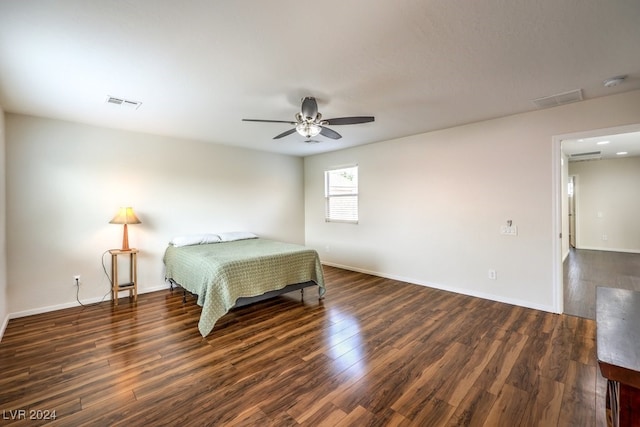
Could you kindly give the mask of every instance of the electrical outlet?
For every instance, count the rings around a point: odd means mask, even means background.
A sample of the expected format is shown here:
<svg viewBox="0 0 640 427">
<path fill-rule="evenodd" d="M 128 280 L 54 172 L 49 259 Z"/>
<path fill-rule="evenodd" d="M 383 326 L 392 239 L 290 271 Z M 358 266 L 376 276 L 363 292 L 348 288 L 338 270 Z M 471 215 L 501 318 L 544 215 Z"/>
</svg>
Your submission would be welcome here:
<svg viewBox="0 0 640 427">
<path fill-rule="evenodd" d="M 493 280 L 497 280 L 497 274 L 496 270 L 491 269 L 489 270 L 488 271 L 488 279 Z"/>
<path fill-rule="evenodd" d="M 80 285 L 80 281 L 81 277 L 80 275 L 75 275 L 73 276 L 74 280 L 74 285 L 78 285 L 78 286 Z"/>
</svg>

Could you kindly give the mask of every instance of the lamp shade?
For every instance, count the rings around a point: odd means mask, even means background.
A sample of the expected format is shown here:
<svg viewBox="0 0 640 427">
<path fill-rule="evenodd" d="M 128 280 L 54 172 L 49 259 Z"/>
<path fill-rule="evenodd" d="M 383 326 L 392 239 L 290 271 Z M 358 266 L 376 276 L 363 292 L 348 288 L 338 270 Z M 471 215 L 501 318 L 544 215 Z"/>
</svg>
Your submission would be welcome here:
<svg viewBox="0 0 640 427">
<path fill-rule="evenodd" d="M 116 215 L 109 223 L 114 224 L 123 224 L 123 241 L 121 251 L 130 251 L 128 240 L 128 231 L 127 224 L 140 224 L 141 222 L 136 216 L 133 211 L 132 207 L 121 207 Z"/>
<path fill-rule="evenodd" d="M 140 224 L 141 222 L 136 216 L 134 212 L 132 207 L 121 207 L 118 212 L 114 217 L 109 223 L 114 224 Z"/>
</svg>

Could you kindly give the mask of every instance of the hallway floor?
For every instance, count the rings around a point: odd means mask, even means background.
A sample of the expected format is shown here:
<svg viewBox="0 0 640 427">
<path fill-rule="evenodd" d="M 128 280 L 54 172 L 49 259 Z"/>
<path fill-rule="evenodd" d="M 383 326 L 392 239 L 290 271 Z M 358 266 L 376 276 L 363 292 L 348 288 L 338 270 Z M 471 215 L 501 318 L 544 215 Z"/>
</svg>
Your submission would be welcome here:
<svg viewBox="0 0 640 427">
<path fill-rule="evenodd" d="M 595 319 L 596 287 L 601 286 L 640 291 L 640 254 L 632 253 L 571 249 L 570 253 L 564 262 L 563 268 L 564 272 L 564 313 L 585 318 Z"/>
</svg>

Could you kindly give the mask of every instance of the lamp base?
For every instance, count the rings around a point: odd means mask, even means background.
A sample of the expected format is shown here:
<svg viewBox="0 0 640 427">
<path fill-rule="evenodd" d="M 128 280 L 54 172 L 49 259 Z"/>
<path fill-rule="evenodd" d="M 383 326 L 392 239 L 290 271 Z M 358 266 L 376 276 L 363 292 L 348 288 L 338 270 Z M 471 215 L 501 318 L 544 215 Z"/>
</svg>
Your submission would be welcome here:
<svg viewBox="0 0 640 427">
<path fill-rule="evenodd" d="M 124 224 L 123 240 L 122 247 L 121 251 L 130 251 L 129 245 L 128 242 L 128 231 L 127 224 Z"/>
</svg>

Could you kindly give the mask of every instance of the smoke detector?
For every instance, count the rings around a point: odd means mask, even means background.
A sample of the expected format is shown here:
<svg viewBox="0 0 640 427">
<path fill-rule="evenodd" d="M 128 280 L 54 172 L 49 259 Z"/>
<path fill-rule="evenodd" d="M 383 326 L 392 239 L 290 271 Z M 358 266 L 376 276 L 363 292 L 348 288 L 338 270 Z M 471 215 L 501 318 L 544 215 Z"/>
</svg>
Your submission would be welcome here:
<svg viewBox="0 0 640 427">
<path fill-rule="evenodd" d="M 616 86 L 620 84 L 625 80 L 627 76 L 623 75 L 624 76 L 618 76 L 610 78 L 607 79 L 603 81 L 603 85 L 606 87 L 612 87 Z"/>
</svg>

